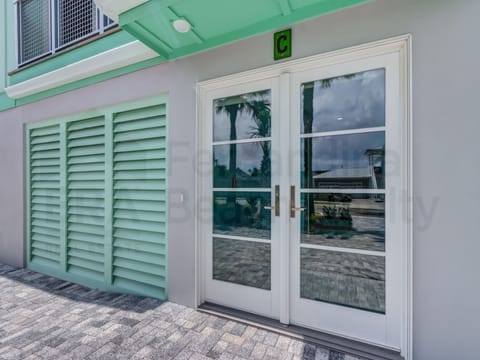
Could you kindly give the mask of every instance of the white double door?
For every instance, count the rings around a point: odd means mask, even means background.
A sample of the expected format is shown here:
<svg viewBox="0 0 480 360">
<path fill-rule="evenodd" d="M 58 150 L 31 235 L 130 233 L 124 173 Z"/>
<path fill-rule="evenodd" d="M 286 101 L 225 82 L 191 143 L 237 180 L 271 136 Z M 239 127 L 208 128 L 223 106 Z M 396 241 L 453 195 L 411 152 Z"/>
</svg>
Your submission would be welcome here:
<svg viewBox="0 0 480 360">
<path fill-rule="evenodd" d="M 286 324 L 294 324 L 367 342 L 399 349 L 401 340 L 402 288 L 402 211 L 397 190 L 402 188 L 402 122 L 399 101 L 401 88 L 398 56 L 380 55 L 373 57 L 318 67 L 294 68 L 288 72 L 272 76 L 259 74 L 260 80 L 230 79 L 205 91 L 202 107 L 202 135 L 201 210 L 199 216 L 199 233 L 201 248 L 201 300 L 277 319 Z"/>
</svg>

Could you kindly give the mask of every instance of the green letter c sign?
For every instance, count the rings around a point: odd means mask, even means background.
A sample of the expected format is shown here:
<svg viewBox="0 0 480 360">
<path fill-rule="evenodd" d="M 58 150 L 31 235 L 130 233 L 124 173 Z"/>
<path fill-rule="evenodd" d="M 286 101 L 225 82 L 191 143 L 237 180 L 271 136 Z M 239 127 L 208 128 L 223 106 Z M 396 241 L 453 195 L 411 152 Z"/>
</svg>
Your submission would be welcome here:
<svg viewBox="0 0 480 360">
<path fill-rule="evenodd" d="M 290 57 L 292 52 L 291 45 L 291 29 L 286 29 L 288 30 L 281 31 L 274 34 L 274 59 L 277 60 L 286 58 Z"/>
</svg>

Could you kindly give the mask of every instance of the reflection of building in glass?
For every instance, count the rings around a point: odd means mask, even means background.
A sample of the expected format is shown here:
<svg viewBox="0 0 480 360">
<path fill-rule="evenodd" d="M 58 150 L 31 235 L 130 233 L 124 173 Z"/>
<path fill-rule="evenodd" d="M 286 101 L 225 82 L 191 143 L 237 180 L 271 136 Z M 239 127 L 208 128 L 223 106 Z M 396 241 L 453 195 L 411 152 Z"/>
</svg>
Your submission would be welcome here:
<svg viewBox="0 0 480 360">
<path fill-rule="evenodd" d="M 384 148 L 378 148 L 376 149 L 367 149 L 364 154 L 368 156 L 368 166 L 363 168 L 342 168 L 319 172 L 313 176 L 315 188 L 348 188 L 352 189 L 356 188 L 379 189 L 384 189 L 384 177 L 382 176 L 384 173 Z"/>
</svg>

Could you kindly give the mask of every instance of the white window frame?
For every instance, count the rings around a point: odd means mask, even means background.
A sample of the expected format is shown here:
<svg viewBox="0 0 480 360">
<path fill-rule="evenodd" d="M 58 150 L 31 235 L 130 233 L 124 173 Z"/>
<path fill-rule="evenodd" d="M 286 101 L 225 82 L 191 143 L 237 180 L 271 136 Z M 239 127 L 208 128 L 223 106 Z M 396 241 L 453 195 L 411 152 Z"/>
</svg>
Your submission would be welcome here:
<svg viewBox="0 0 480 360">
<path fill-rule="evenodd" d="M 412 61 L 411 57 L 412 41 L 411 34 L 396 37 L 317 55 L 272 65 L 261 68 L 206 81 L 198 82 L 197 87 L 197 120 L 196 124 L 197 148 L 197 154 L 202 154 L 202 150 L 209 146 L 205 141 L 203 134 L 208 120 L 204 118 L 206 102 L 209 91 L 220 88 L 258 80 L 281 76 L 282 74 L 312 69 L 325 66 L 387 54 L 397 54 L 399 59 L 401 79 L 400 90 L 402 97 L 399 101 L 401 112 L 398 117 L 403 120 L 402 143 L 403 160 L 401 165 L 405 190 L 401 195 L 402 210 L 402 228 L 405 235 L 401 256 L 402 272 L 401 291 L 402 297 L 401 342 L 401 355 L 407 360 L 412 360 L 413 337 L 412 333 L 413 319 L 413 228 L 412 224 L 413 214 L 413 201 L 412 152 Z M 197 203 L 195 210 L 195 229 L 196 237 L 195 241 L 196 263 L 195 296 L 195 303 L 198 308 L 204 301 L 204 291 L 203 287 L 204 269 L 203 256 L 204 250 L 202 238 L 206 232 L 200 220 L 202 211 L 201 203 Z M 196 188 L 197 198 L 201 198 L 205 185 L 202 176 L 196 176 Z M 197 173 L 202 174 L 207 165 L 204 159 L 199 156 L 197 160 Z"/>
</svg>

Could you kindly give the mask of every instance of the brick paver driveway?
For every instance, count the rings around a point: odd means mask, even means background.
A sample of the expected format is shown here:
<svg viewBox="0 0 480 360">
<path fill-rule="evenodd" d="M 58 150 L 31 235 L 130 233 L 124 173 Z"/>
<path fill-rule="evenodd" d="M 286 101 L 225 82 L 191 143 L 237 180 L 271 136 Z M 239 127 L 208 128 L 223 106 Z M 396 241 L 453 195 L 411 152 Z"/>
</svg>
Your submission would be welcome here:
<svg viewBox="0 0 480 360">
<path fill-rule="evenodd" d="M 23 269 L 17 269 L 0 264 L 0 359 L 306 359 L 353 360 L 357 358 L 324 349 L 267 331 L 203 313 L 169 302 L 162 302 L 155 299 L 108 293 L 97 291 Z"/>
</svg>

